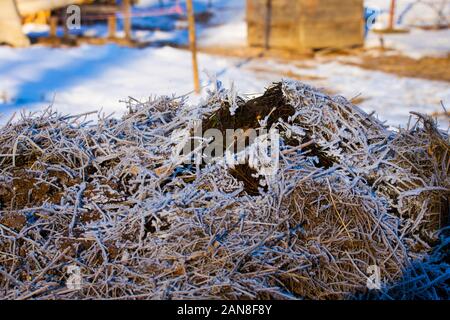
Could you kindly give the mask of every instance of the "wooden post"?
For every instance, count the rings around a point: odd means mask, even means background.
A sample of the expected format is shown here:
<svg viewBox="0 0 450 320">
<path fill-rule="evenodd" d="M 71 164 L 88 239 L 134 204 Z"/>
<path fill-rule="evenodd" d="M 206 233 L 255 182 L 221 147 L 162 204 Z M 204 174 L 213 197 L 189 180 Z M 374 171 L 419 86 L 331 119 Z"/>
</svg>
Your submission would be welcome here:
<svg viewBox="0 0 450 320">
<path fill-rule="evenodd" d="M 63 38 L 67 39 L 68 37 L 69 39 L 69 30 L 67 24 L 67 14 L 64 14 L 63 23 Z"/>
<path fill-rule="evenodd" d="M 270 0 L 266 0 L 266 11 L 265 24 L 265 28 L 264 37 L 265 35 L 264 44 L 265 50 L 268 50 L 270 47 L 270 40 L 272 13 L 272 1 Z"/>
<path fill-rule="evenodd" d="M 187 0 L 187 11 L 189 27 L 189 37 L 190 49 L 192 53 L 192 64 L 193 68 L 194 86 L 196 93 L 200 93 L 200 85 L 198 69 L 197 53 L 196 36 L 195 23 L 194 10 L 192 0 Z"/>
<path fill-rule="evenodd" d="M 390 13 L 389 20 L 389 24 L 388 29 L 390 30 L 394 30 L 395 24 L 394 22 L 395 16 L 396 0 L 391 0 Z"/>
<path fill-rule="evenodd" d="M 112 16 L 108 16 L 108 37 L 112 39 L 113 38 L 115 38 L 117 25 L 116 20 L 116 16 L 114 15 L 110 15 Z"/>
<path fill-rule="evenodd" d="M 123 22 L 124 26 L 124 30 L 126 39 L 131 39 L 131 19 L 130 12 L 131 14 L 130 5 L 130 0 L 124 0 L 123 3 L 123 12 L 124 20 Z"/>
<path fill-rule="evenodd" d="M 55 38 L 57 36 L 57 32 L 58 18 L 54 16 L 51 16 L 49 20 L 50 28 L 50 30 L 49 34 L 51 38 Z"/>
</svg>

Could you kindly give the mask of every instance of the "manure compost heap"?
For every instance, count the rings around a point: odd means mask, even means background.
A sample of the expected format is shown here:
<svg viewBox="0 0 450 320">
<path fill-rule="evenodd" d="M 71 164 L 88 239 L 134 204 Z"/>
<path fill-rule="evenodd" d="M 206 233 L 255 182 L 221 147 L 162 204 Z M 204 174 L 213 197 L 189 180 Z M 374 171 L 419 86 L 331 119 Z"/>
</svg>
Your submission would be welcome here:
<svg viewBox="0 0 450 320">
<path fill-rule="evenodd" d="M 218 83 L 205 100 L 194 106 L 187 105 L 185 98 L 161 97 L 142 103 L 130 98 L 127 104 L 128 112 L 120 119 L 99 115 L 95 123 L 86 120 L 86 115 L 64 116 L 49 109 L 37 114 L 26 114 L 0 128 L 0 297 L 4 299 L 75 299 L 98 298 L 149 299 L 297 299 L 339 299 L 355 297 L 391 298 L 449 298 L 448 218 L 450 185 L 448 136 L 437 129 L 432 119 L 420 114 L 415 115 L 406 129 L 389 130 L 374 117 L 365 113 L 342 97 L 332 97 L 300 82 L 283 81 L 269 88 L 263 96 L 247 101 Z M 279 168 L 274 176 L 263 176 L 260 168 L 249 163 L 232 168 L 223 163 L 194 166 L 184 166 L 174 152 L 181 142 L 191 139 L 194 119 L 202 121 L 205 127 L 218 129 L 276 127 L 281 134 Z M 367 291 L 370 266 L 379 267 L 382 287 L 377 291 Z M 68 285 L 74 267 L 78 269 L 81 280 L 79 288 Z"/>
</svg>

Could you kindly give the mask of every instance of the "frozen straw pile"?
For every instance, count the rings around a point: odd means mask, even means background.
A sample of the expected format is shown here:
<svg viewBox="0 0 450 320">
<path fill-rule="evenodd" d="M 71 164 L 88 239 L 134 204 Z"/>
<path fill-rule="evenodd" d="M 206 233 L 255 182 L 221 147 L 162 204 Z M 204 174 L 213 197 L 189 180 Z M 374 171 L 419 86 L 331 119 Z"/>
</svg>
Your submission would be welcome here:
<svg viewBox="0 0 450 320">
<path fill-rule="evenodd" d="M 101 116 L 95 124 L 85 121 L 85 116 L 63 116 L 49 110 L 37 115 L 25 116 L 0 128 L 0 297 L 9 299 L 98 298 L 185 299 L 208 298 L 242 299 L 345 298 L 367 294 L 368 266 L 380 267 L 382 284 L 381 297 L 449 297 L 448 237 L 446 233 L 450 189 L 448 137 L 434 127 L 433 120 L 417 114 L 407 128 L 395 133 L 341 97 L 332 97 L 299 82 L 283 82 L 268 89 L 262 97 L 247 102 L 219 85 L 200 106 L 188 107 L 183 98 L 162 97 L 145 103 L 129 100 L 128 113 L 120 120 Z M 205 127 L 222 129 L 241 127 L 254 128 L 264 124 L 277 126 L 282 136 L 279 171 L 260 187 L 257 167 L 226 168 L 222 163 L 195 167 L 178 164 L 173 152 L 178 141 L 172 137 L 189 138 L 193 119 L 202 119 Z M 79 266 L 83 282 L 80 290 L 66 287 L 69 266 Z"/>
</svg>

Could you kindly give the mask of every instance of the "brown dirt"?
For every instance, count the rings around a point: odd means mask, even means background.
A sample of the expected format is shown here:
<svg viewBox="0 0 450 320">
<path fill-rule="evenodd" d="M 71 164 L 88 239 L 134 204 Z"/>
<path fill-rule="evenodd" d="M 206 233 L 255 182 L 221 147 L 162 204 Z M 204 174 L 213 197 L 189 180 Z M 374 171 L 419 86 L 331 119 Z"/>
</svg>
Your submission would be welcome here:
<svg viewBox="0 0 450 320">
<path fill-rule="evenodd" d="M 288 61 L 298 60 L 302 60 L 314 57 L 314 53 L 301 53 L 283 50 L 272 49 L 266 50 L 256 47 L 239 46 L 231 47 L 210 46 L 206 47 L 202 47 L 198 48 L 198 51 L 204 53 L 229 57 L 245 58 L 250 59 L 272 58 L 274 59 Z"/>
<path fill-rule="evenodd" d="M 443 30 L 448 29 L 450 28 L 450 24 L 442 24 L 438 25 L 427 25 L 423 26 L 419 25 L 413 27 L 418 28 L 424 30 Z"/>
<path fill-rule="evenodd" d="M 238 100 L 239 107 L 236 111 L 234 116 L 229 113 L 229 105 L 225 105 L 209 117 L 203 120 L 202 127 L 203 133 L 209 129 L 213 128 L 218 129 L 225 135 L 227 129 L 243 129 L 244 131 L 251 128 L 256 129 L 260 127 L 259 120 L 264 119 L 269 115 L 267 122 L 267 128 L 271 128 L 274 123 L 280 119 L 287 121 L 289 117 L 295 114 L 295 108 L 287 103 L 282 91 L 281 83 L 278 83 L 267 89 L 263 95 L 245 102 L 242 99 Z M 244 183 L 244 189 L 251 195 L 255 195 L 259 194 L 259 179 L 254 177 L 256 171 L 252 169 L 246 164 L 242 164 L 229 171 L 235 178 Z M 318 166 L 327 168 L 333 166 L 334 160 L 325 155 L 319 146 L 313 143 L 303 150 L 310 156 L 317 156 L 319 160 Z M 294 146 L 298 146 L 298 140 L 284 139 L 286 144 Z M 226 141 L 224 141 L 224 148 L 230 147 L 225 145 Z M 311 140 L 307 136 L 305 140 Z"/>
<path fill-rule="evenodd" d="M 228 105 L 222 108 L 203 121 L 202 126 L 203 130 L 205 131 L 211 128 L 215 128 L 221 130 L 224 134 L 227 129 L 243 129 L 256 128 L 260 127 L 258 120 L 264 119 L 267 115 L 271 114 L 268 119 L 267 125 L 269 127 L 280 118 L 287 121 L 288 117 L 293 115 L 295 113 L 295 109 L 286 103 L 281 88 L 281 84 L 277 84 L 267 90 L 263 96 L 244 102 L 241 98 L 240 105 L 234 116 L 230 114 Z"/>
<path fill-rule="evenodd" d="M 20 231 L 26 224 L 27 220 L 25 215 L 20 213 L 14 212 L 10 213 L 6 213 L 0 220 L 0 223 L 16 231 Z"/>
<path fill-rule="evenodd" d="M 97 221 L 101 219 L 101 213 L 98 211 L 92 211 L 88 212 L 83 212 L 80 216 L 80 221 L 83 223 L 88 223 Z"/>
<path fill-rule="evenodd" d="M 401 29 L 397 28 L 393 29 L 385 28 L 387 29 L 375 29 L 371 30 L 375 33 L 380 34 L 402 34 L 409 33 L 409 30 L 405 29 Z"/>
<path fill-rule="evenodd" d="M 28 170 L 28 164 L 22 164 L 23 166 L 15 170 L 14 175 L 12 179 L 12 183 L 4 182 L 0 182 L 0 208 L 6 207 L 15 208 L 25 208 L 29 206 L 40 206 L 46 201 L 53 203 L 59 203 L 61 199 L 64 190 L 64 186 L 73 186 L 79 181 L 75 179 L 73 180 L 64 173 L 51 171 L 47 172 L 47 179 L 38 180 L 38 174 Z M 44 180 L 53 182 L 50 184 L 44 181 Z"/>
<path fill-rule="evenodd" d="M 364 49 L 358 48 L 354 49 L 334 50 L 324 50 L 309 54 L 304 54 L 287 51 L 271 49 L 266 51 L 261 48 L 249 47 L 225 47 L 213 46 L 199 48 L 199 51 L 213 55 L 217 55 L 229 57 L 245 58 L 251 60 L 257 60 L 271 58 L 281 62 L 292 63 L 303 69 L 310 67 L 300 61 L 313 58 L 316 56 L 324 56 L 330 58 L 341 56 L 361 56 L 363 61 L 359 63 L 351 62 L 347 62 L 348 65 L 352 65 L 371 70 L 375 70 L 399 75 L 405 77 L 410 77 L 450 82 L 450 53 L 445 57 L 426 57 L 419 59 L 415 59 L 401 55 L 394 55 L 374 57 L 365 54 Z M 321 80 L 321 77 L 305 76 L 291 72 L 280 75 L 297 80 Z M 269 73 L 274 72 L 268 69 L 257 67 L 249 70 Z"/>
<path fill-rule="evenodd" d="M 285 50 L 271 48 L 267 50 L 260 47 L 238 46 L 225 47 L 219 46 L 206 46 L 204 47 L 199 47 L 197 51 L 213 55 L 218 55 L 228 57 L 232 57 L 252 59 L 275 59 L 278 61 L 297 65 L 303 68 L 308 68 L 309 66 L 302 63 L 302 61 L 319 56 L 333 57 L 346 56 L 354 56 L 363 54 L 366 49 L 359 47 L 354 48 L 336 49 L 331 48 L 308 52 L 300 52 Z M 179 48 L 189 50 L 187 46 L 179 46 L 173 45 Z"/>
<path fill-rule="evenodd" d="M 276 71 L 268 68 L 260 67 L 252 67 L 247 69 L 259 73 L 265 73 L 272 74 L 295 80 L 302 81 L 307 81 L 322 80 L 326 78 L 316 76 L 308 75 L 304 75 L 290 71 Z"/>
<path fill-rule="evenodd" d="M 263 96 L 245 102 L 241 99 L 237 102 L 240 106 L 236 111 L 235 115 L 231 115 L 229 111 L 229 105 L 225 105 L 220 109 L 209 117 L 203 120 L 202 127 L 203 132 L 213 128 L 218 129 L 225 135 L 227 129 L 241 129 L 245 130 L 251 128 L 255 129 L 260 127 L 259 120 L 263 119 L 270 114 L 267 123 L 268 129 L 280 118 L 286 121 L 291 116 L 295 113 L 295 109 L 286 103 L 281 88 L 281 84 L 276 84 L 265 92 Z M 254 195 L 259 193 L 258 189 L 259 185 L 259 179 L 254 177 L 255 171 L 246 164 L 235 166 L 235 168 L 229 172 L 237 179 L 243 182 L 245 190 L 250 194 Z M 227 148 L 226 141 L 224 141 L 224 147 Z"/>
<path fill-rule="evenodd" d="M 415 59 L 400 55 L 375 57 L 367 56 L 362 57 L 361 63 L 347 62 L 347 64 L 357 66 L 365 69 L 381 71 L 383 72 L 396 74 L 403 77 L 421 78 L 431 80 L 436 80 L 450 82 L 450 53 L 448 56 L 443 58 L 436 57 L 426 57 L 419 59 Z"/>
</svg>

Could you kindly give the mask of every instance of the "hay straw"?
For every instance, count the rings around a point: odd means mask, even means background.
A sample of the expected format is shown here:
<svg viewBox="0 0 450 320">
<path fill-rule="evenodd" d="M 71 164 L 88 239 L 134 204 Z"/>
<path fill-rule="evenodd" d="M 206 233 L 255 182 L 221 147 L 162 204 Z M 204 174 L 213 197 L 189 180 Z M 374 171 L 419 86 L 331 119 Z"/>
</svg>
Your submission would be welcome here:
<svg viewBox="0 0 450 320">
<path fill-rule="evenodd" d="M 214 164 L 199 168 L 181 167 L 173 162 L 172 151 L 176 146 L 171 134 L 176 130 L 191 130 L 193 120 L 208 116 L 235 96 L 219 86 L 198 106 L 187 107 L 185 98 L 161 97 L 142 103 L 133 99 L 127 101 L 128 113 L 120 120 L 99 115 L 95 124 L 87 120 L 88 114 L 65 116 L 48 109 L 39 114 L 24 115 L 0 128 L 0 297 L 8 299 L 78 299 L 97 298 L 120 299 L 270 299 L 314 299 L 347 298 L 367 291 L 367 268 L 371 265 L 380 266 L 385 292 L 409 270 L 415 260 L 426 257 L 441 225 L 439 221 L 441 200 L 449 197 L 449 139 L 435 127 L 429 118 L 419 115 L 415 124 L 399 131 L 390 131 L 380 122 L 341 97 L 331 97 L 302 83 L 283 81 L 282 86 L 284 97 L 297 112 L 287 121 L 278 120 L 277 127 L 300 141 L 300 146 L 307 147 L 314 141 L 334 162 L 331 168 L 322 167 L 301 147 L 282 144 L 279 173 L 258 196 L 246 194 L 243 184 L 232 176 L 224 165 Z M 69 265 L 80 266 L 83 281 L 81 290 L 71 290 L 66 285 Z M 413 288 L 433 287 L 433 280 L 420 277 Z M 162 168 L 171 168 L 163 179 L 159 173 Z M 445 277 L 445 272 L 437 276 L 440 284 Z M 177 167 L 182 174 L 173 174 Z"/>
</svg>

